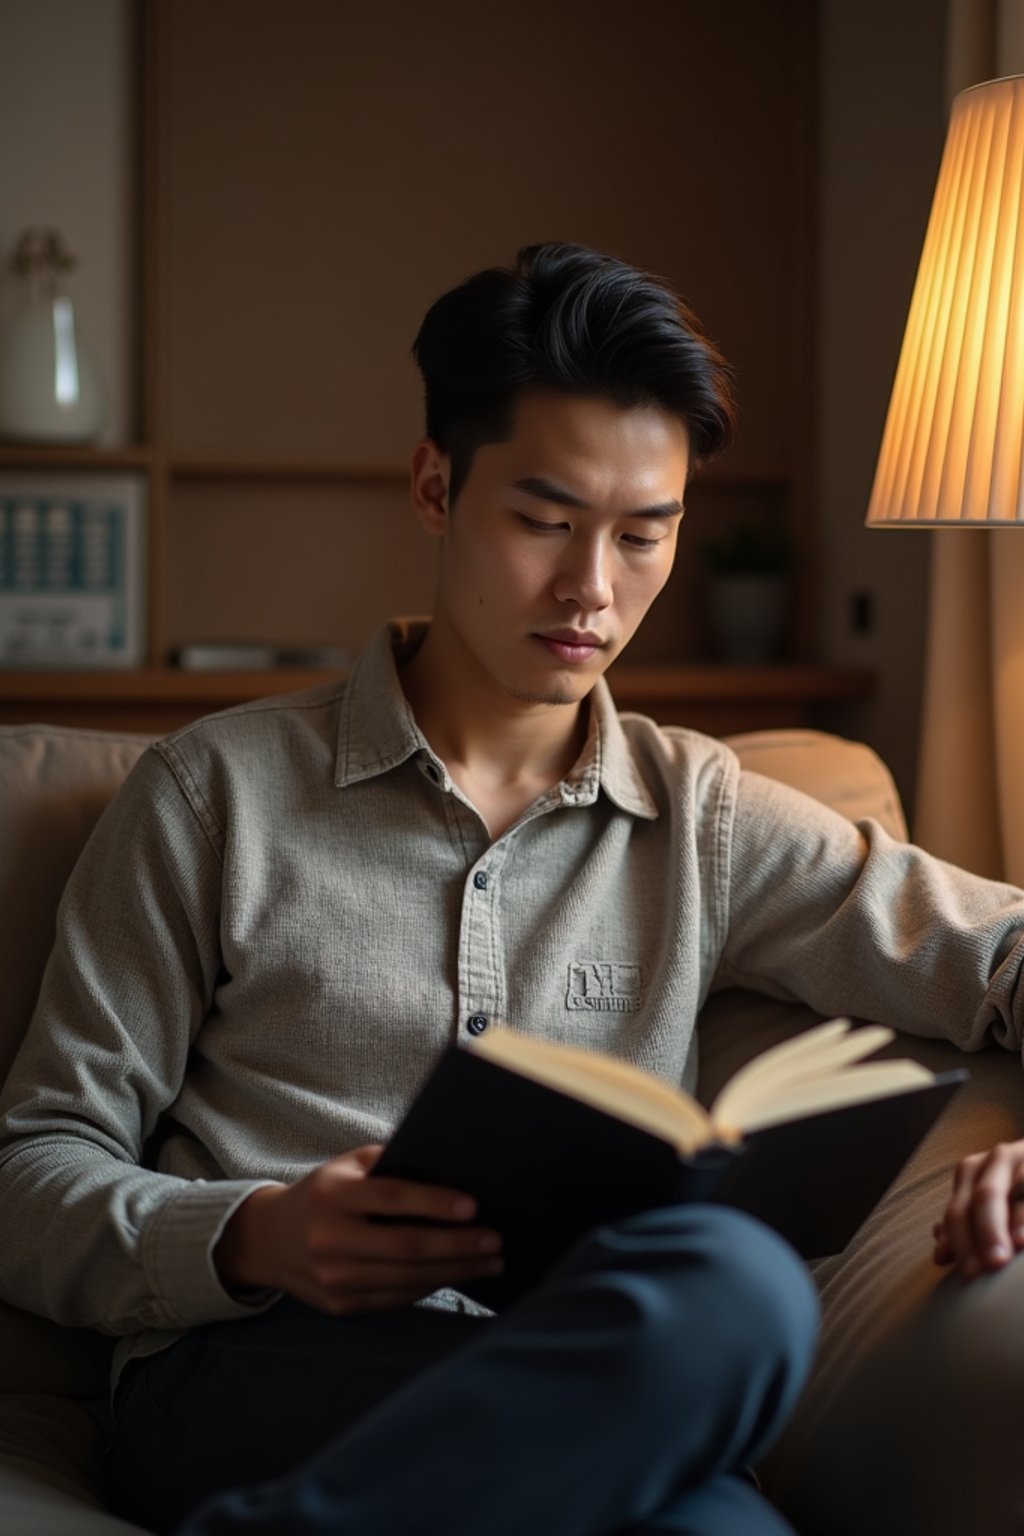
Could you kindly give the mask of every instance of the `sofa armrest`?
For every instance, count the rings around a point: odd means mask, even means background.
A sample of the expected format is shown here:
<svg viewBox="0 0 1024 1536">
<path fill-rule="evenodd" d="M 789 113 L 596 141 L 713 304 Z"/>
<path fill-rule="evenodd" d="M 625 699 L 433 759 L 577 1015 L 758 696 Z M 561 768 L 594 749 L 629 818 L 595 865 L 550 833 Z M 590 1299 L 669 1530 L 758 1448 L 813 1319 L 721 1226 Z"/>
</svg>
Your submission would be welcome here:
<svg viewBox="0 0 1024 1536">
<path fill-rule="evenodd" d="M 743 768 L 780 781 L 807 794 L 855 821 L 868 817 L 875 818 L 892 837 L 905 842 L 909 836 L 899 794 L 888 768 L 877 754 L 867 745 L 818 731 L 789 729 L 741 734 L 725 738 L 736 753 Z"/>
</svg>

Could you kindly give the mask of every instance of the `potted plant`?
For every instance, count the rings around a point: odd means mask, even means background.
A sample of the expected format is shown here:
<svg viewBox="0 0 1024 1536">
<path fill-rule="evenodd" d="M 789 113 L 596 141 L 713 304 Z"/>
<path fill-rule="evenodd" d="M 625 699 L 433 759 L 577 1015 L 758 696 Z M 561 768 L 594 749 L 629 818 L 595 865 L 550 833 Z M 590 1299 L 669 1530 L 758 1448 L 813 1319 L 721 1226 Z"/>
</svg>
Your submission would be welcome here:
<svg viewBox="0 0 1024 1536">
<path fill-rule="evenodd" d="M 783 531 L 761 525 L 739 524 L 717 538 L 703 540 L 699 548 L 708 572 L 708 612 L 716 658 L 730 663 L 745 665 L 768 664 L 780 658 L 785 631 L 789 573 L 792 562 L 791 538 Z"/>
</svg>

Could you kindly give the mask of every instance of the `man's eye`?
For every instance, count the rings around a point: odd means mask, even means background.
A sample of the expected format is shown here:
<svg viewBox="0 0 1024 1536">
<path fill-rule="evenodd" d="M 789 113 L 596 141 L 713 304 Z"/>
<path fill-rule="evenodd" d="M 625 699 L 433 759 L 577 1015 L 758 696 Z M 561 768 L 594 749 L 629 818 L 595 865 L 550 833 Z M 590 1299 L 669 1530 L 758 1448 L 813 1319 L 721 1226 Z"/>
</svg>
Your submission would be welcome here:
<svg viewBox="0 0 1024 1536">
<path fill-rule="evenodd" d="M 521 522 L 531 529 L 543 533 L 563 531 L 569 526 L 564 523 L 553 523 L 535 519 L 520 513 L 519 517 Z"/>
<path fill-rule="evenodd" d="M 647 538 L 637 535 L 626 534 L 622 536 L 623 541 L 635 548 L 644 549 L 649 549 L 653 548 L 662 542 L 662 538 Z"/>
</svg>

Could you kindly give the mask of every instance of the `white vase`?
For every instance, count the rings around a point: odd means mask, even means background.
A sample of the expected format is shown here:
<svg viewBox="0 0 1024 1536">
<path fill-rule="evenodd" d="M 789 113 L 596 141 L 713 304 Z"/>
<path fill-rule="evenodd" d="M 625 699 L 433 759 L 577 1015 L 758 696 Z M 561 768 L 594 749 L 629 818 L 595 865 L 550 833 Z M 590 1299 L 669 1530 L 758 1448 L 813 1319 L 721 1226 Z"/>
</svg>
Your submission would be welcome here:
<svg viewBox="0 0 1024 1536">
<path fill-rule="evenodd" d="M 77 443 L 92 441 L 98 435 L 102 422 L 102 402 L 94 367 L 77 334 L 73 301 L 58 292 L 36 294 L 20 306 L 0 337 L 0 437 L 26 442 Z"/>
<path fill-rule="evenodd" d="M 709 585 L 709 615 L 715 654 L 718 659 L 734 664 L 761 665 L 777 661 L 781 655 L 785 631 L 787 600 L 787 583 L 785 577 L 777 574 L 732 574 L 713 577 Z"/>
</svg>

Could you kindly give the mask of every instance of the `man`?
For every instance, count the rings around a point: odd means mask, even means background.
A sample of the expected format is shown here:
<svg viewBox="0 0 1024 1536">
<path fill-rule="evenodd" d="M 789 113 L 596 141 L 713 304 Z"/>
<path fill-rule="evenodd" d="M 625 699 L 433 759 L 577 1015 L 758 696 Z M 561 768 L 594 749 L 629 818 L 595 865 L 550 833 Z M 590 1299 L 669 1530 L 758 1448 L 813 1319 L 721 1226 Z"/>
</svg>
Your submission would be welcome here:
<svg viewBox="0 0 1024 1536">
<path fill-rule="evenodd" d="M 726 367 L 693 318 L 661 283 L 583 247 L 550 244 L 521 251 L 513 268 L 484 271 L 435 303 L 415 343 L 426 386 L 427 434 L 412 456 L 412 505 L 439 552 L 433 621 L 384 630 L 346 683 L 246 707 L 189 727 L 148 753 L 102 820 L 69 885 L 37 1013 L 0 1102 L 0 1220 L 9 1239 L 0 1282 L 10 1300 L 123 1336 L 117 1351 L 112 1495 L 119 1511 L 158 1530 L 473 1536 L 670 1531 L 745 1536 L 789 1530 L 746 1475 L 792 1408 L 810 1361 L 815 1307 L 803 1268 L 759 1223 L 717 1208 L 666 1210 L 596 1231 L 533 1294 L 495 1319 L 460 1295 L 459 1284 L 500 1267 L 500 1234 L 481 1229 L 462 1193 L 366 1176 L 429 1066 L 446 1043 L 484 1031 L 492 1019 L 622 1054 L 664 1077 L 692 1085 L 694 1020 L 713 983 L 740 981 L 912 1029 L 942 1029 L 969 1049 L 991 1032 L 1020 1048 L 1024 998 L 1017 986 L 1024 904 L 1019 894 L 960 874 L 739 768 L 721 743 L 616 714 L 601 675 L 628 642 L 671 570 L 689 474 L 729 440 L 733 411 Z M 574 965 L 609 964 L 621 980 L 602 1008 L 582 1007 L 571 984 Z M 964 1258 L 978 1241 L 962 1222 L 944 1235 Z M 434 1217 L 436 1227 L 378 1224 L 376 1215 Z"/>
</svg>

